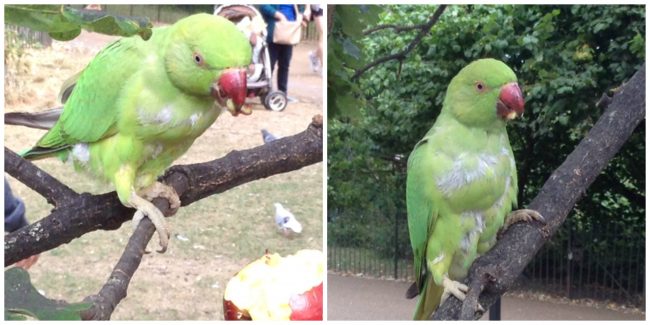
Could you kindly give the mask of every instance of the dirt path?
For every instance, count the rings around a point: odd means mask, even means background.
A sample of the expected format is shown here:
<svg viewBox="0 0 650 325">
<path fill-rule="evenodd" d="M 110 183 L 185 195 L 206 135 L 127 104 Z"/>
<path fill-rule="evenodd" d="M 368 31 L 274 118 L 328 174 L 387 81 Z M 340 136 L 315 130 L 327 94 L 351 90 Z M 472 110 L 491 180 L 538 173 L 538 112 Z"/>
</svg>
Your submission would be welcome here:
<svg viewBox="0 0 650 325">
<path fill-rule="evenodd" d="M 328 291 L 327 314 L 328 320 L 410 320 L 417 301 L 404 299 L 404 294 L 409 286 L 407 282 L 351 277 L 329 274 L 327 285 Z M 562 304 L 551 302 L 505 296 L 502 300 L 502 320 L 645 320 L 645 315 L 641 313 L 616 311 L 611 309 Z M 481 320 L 488 320 L 487 313 Z"/>
</svg>

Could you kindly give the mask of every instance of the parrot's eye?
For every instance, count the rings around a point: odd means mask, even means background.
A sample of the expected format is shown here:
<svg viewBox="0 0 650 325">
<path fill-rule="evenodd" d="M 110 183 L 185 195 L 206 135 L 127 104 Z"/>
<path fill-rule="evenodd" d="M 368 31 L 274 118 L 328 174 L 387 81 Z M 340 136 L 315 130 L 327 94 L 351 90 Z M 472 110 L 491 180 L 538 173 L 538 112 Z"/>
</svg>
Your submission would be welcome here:
<svg viewBox="0 0 650 325">
<path fill-rule="evenodd" d="M 475 87 L 478 92 L 484 92 L 486 89 L 486 87 L 484 83 L 480 81 L 479 81 L 475 83 Z"/>
<path fill-rule="evenodd" d="M 195 63 L 199 65 L 203 65 L 204 64 L 204 60 L 200 53 L 194 53 L 193 56 Z"/>
</svg>

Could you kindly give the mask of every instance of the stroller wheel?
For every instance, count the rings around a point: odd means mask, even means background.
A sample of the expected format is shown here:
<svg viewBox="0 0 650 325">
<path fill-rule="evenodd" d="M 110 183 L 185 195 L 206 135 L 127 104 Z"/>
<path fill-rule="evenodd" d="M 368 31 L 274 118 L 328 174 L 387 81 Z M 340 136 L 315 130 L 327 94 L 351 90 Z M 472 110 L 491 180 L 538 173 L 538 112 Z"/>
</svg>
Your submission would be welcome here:
<svg viewBox="0 0 650 325">
<path fill-rule="evenodd" d="M 265 96 L 264 101 L 264 106 L 268 109 L 274 111 L 281 111 L 285 109 L 288 101 L 285 93 L 281 91 L 273 91 Z"/>
</svg>

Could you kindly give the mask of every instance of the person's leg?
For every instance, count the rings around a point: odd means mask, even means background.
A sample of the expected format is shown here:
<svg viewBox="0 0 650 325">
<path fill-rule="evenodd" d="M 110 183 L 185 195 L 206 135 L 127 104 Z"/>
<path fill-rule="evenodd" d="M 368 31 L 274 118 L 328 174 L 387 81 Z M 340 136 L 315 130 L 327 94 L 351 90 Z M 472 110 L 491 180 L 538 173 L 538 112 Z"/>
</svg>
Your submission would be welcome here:
<svg viewBox="0 0 650 325">
<path fill-rule="evenodd" d="M 324 22 L 322 14 L 321 15 L 315 16 L 314 17 L 314 23 L 315 23 L 318 35 L 318 47 L 316 53 L 317 56 L 320 62 L 320 67 L 322 72 L 323 62 L 323 42 Z"/>
<path fill-rule="evenodd" d="M 273 73 L 275 66 L 276 62 L 278 61 L 279 53 L 279 52 L 281 45 L 273 43 L 268 43 L 268 46 L 267 46 L 269 54 L 270 59 L 271 71 Z"/>
<path fill-rule="evenodd" d="M 293 45 L 277 45 L 281 47 L 279 51 L 278 64 L 278 75 L 277 73 L 278 79 L 278 89 L 288 94 L 287 90 L 289 73 L 289 67 L 292 55 Z"/>
</svg>

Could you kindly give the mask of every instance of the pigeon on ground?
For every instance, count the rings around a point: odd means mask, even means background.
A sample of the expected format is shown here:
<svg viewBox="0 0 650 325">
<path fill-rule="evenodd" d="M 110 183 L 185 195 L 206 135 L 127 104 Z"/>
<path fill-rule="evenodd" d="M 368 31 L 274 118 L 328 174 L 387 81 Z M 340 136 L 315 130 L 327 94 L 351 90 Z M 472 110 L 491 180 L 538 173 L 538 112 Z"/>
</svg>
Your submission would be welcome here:
<svg viewBox="0 0 650 325">
<path fill-rule="evenodd" d="M 278 138 L 265 129 L 261 129 L 261 131 L 264 143 L 268 143 L 278 139 Z"/>
<path fill-rule="evenodd" d="M 290 232 L 299 233 L 302 231 L 302 225 L 298 222 L 293 214 L 282 206 L 280 203 L 275 203 L 276 213 L 275 217 L 275 221 L 279 229 L 283 232 L 285 236 L 289 236 Z"/>
</svg>

